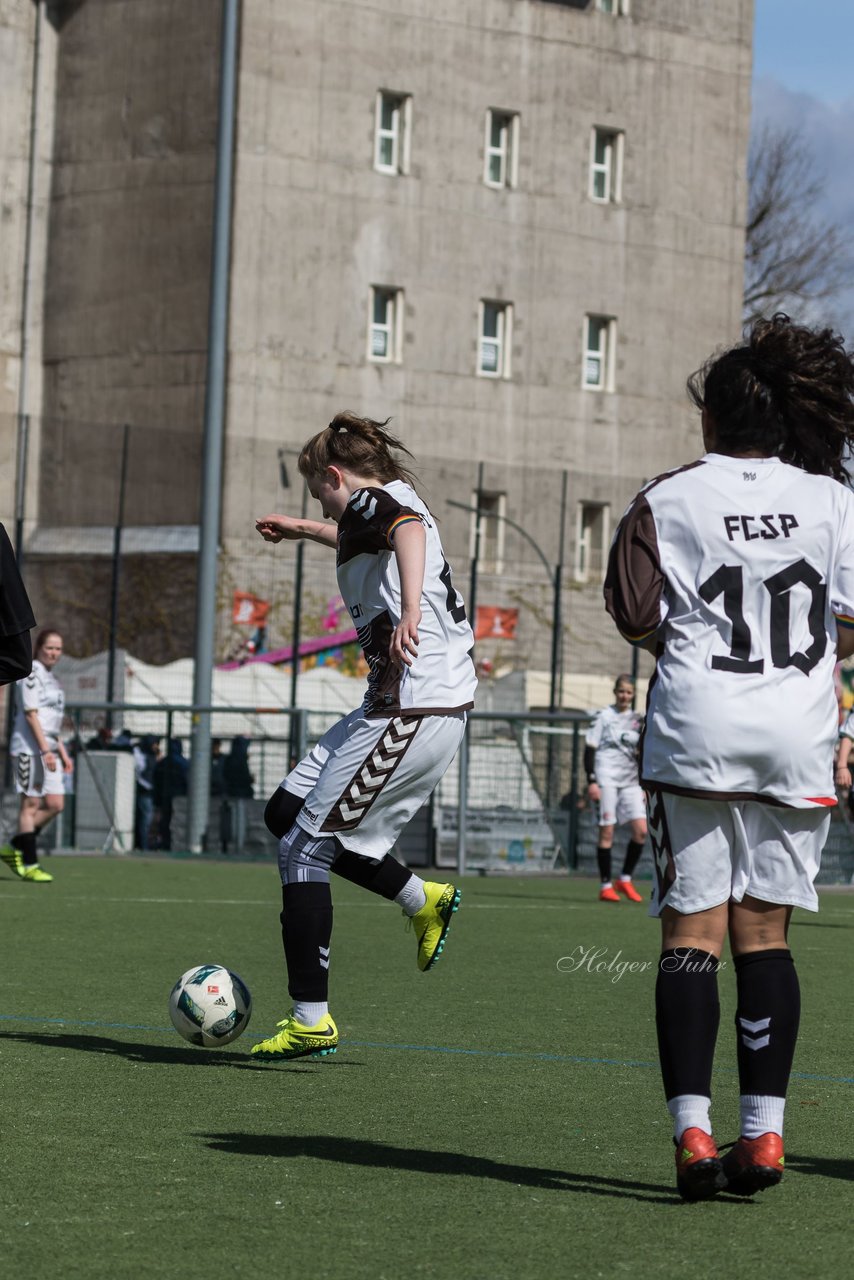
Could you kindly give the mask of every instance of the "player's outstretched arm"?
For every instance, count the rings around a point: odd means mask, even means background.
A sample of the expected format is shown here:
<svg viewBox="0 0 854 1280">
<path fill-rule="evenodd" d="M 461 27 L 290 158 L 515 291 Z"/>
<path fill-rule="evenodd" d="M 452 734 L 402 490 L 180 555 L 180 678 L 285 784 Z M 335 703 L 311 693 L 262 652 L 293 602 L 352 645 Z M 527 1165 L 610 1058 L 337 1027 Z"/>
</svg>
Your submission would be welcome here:
<svg viewBox="0 0 854 1280">
<path fill-rule="evenodd" d="M 420 521 L 412 520 L 398 526 L 394 533 L 394 549 L 401 585 L 401 618 L 392 635 L 389 647 L 389 653 L 392 661 L 401 666 L 411 666 L 417 652 L 419 642 L 418 629 L 422 617 L 421 600 L 424 579 L 426 548 L 426 533 Z"/>
<path fill-rule="evenodd" d="M 277 543 L 283 540 L 296 540 L 305 539 L 333 548 L 337 546 L 337 526 L 331 523 L 316 521 L 304 518 L 275 514 L 271 514 L 256 520 L 256 530 L 265 541 Z"/>
</svg>

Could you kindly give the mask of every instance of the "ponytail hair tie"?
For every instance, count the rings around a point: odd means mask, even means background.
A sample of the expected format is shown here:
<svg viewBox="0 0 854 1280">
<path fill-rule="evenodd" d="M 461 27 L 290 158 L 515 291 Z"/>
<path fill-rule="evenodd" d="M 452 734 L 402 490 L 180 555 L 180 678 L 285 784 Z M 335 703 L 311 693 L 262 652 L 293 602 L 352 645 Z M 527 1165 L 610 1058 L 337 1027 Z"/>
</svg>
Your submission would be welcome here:
<svg viewBox="0 0 854 1280">
<path fill-rule="evenodd" d="M 332 431 L 337 434 L 341 429 L 341 425 L 334 420 L 329 422 L 328 427 Z"/>
</svg>

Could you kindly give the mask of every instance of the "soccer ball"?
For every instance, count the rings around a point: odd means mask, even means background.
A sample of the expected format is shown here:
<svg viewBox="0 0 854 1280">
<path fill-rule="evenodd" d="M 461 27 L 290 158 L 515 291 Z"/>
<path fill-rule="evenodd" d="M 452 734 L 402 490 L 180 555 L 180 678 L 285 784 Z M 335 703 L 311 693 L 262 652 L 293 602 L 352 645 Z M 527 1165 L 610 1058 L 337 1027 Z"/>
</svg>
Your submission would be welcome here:
<svg viewBox="0 0 854 1280">
<path fill-rule="evenodd" d="M 203 964 L 185 972 L 173 986 L 169 999 L 169 1010 L 171 1021 L 180 1035 L 192 1044 L 210 1047 L 224 1045 L 236 1039 L 248 1025 L 251 1011 L 251 994 L 240 977 L 223 966 L 212 964 Z"/>
</svg>

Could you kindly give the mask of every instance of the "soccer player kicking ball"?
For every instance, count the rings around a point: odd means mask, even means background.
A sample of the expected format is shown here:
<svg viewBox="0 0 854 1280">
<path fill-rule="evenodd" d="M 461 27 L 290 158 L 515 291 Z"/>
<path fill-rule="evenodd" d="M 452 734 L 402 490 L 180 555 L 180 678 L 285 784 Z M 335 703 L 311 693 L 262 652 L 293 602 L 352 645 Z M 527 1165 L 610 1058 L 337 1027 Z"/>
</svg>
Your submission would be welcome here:
<svg viewBox="0 0 854 1280">
<path fill-rule="evenodd" d="M 420 809 L 449 766 L 460 745 L 477 683 L 472 658 L 473 637 L 433 520 L 392 450 L 408 451 L 377 422 L 343 412 L 302 448 L 298 465 L 322 511 L 334 524 L 273 514 L 257 521 L 256 528 L 266 541 L 306 538 L 337 550 L 338 585 L 356 628 L 370 670 L 364 704 L 333 726 L 287 776 L 268 803 L 264 820 L 279 841 L 279 864 L 283 887 L 282 932 L 292 1010 L 274 1035 L 253 1047 L 252 1054 L 261 1059 L 288 1059 L 335 1052 L 339 1035 L 327 1005 L 332 924 L 331 871 L 401 906 L 416 931 L 418 968 L 428 971 L 440 957 L 461 893 L 452 885 L 422 881 L 388 853 L 408 821 Z"/>
<path fill-rule="evenodd" d="M 705 457 L 649 482 L 623 516 L 611 550 L 605 588 L 606 604 L 624 637 L 656 653 L 657 667 L 649 698 L 641 764 L 657 878 L 651 913 L 661 918 L 662 948 L 656 987 L 656 1021 L 667 1105 L 674 1122 L 677 1186 L 688 1201 L 708 1197 L 723 1189 L 745 1196 L 779 1183 L 783 1173 L 783 1116 L 799 1021 L 799 983 L 786 937 L 793 907 L 818 910 L 814 883 L 829 825 L 838 712 L 833 679 L 836 661 L 854 652 L 854 500 L 842 462 L 854 440 L 854 363 L 837 334 L 793 325 L 784 314 L 756 321 L 742 343 L 716 356 L 688 380 L 689 393 L 701 412 Z M 711 1074 L 719 1017 L 717 974 L 727 932 L 733 952 L 737 991 L 736 1031 L 740 1094 L 740 1138 L 721 1159 L 710 1125 Z"/>
<path fill-rule="evenodd" d="M 638 746 L 644 718 L 632 708 L 635 690 L 634 683 L 629 675 L 618 675 L 614 688 L 614 703 L 598 712 L 586 735 L 584 762 L 588 780 L 588 798 L 597 805 L 599 830 L 597 858 L 601 881 L 599 901 L 618 902 L 621 894 L 634 903 L 644 901 L 632 883 L 632 875 L 642 853 L 647 834 L 645 802 L 638 776 Z M 621 873 L 616 883 L 612 881 L 611 864 L 615 826 L 626 822 L 630 823 L 630 840 L 626 849 Z"/>
</svg>

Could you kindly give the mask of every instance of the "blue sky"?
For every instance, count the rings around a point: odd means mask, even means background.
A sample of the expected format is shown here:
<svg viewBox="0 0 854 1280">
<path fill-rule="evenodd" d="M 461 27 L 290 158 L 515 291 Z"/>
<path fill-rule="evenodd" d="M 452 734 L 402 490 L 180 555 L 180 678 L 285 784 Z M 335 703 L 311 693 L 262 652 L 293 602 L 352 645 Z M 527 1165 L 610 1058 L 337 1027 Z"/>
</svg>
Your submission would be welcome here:
<svg viewBox="0 0 854 1280">
<path fill-rule="evenodd" d="M 753 91 L 753 126 L 769 121 L 801 129 L 815 156 L 816 168 L 826 178 L 826 189 L 820 213 L 835 220 L 854 237 L 854 0 L 755 0 Z M 854 287 L 829 308 L 829 316 L 854 344 Z"/>
</svg>

